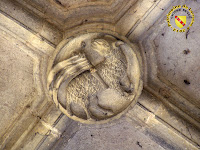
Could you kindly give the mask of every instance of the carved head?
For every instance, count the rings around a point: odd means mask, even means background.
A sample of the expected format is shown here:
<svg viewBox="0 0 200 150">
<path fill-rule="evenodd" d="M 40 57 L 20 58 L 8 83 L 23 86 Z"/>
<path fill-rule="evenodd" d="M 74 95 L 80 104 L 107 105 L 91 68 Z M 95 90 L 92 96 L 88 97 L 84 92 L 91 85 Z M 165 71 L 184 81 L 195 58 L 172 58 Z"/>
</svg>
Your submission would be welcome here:
<svg viewBox="0 0 200 150">
<path fill-rule="evenodd" d="M 94 39 L 91 43 L 91 49 L 97 51 L 102 55 L 104 56 L 109 53 L 110 49 L 110 45 L 109 44 L 106 40 L 102 39 Z"/>
<path fill-rule="evenodd" d="M 108 42 L 106 40 L 102 39 L 92 39 L 94 40 L 89 40 L 83 41 L 81 45 L 82 45 L 83 50 L 87 58 L 93 66 L 95 66 L 99 64 L 105 60 L 105 56 L 108 55 L 108 54 L 110 50 L 110 46 Z"/>
</svg>

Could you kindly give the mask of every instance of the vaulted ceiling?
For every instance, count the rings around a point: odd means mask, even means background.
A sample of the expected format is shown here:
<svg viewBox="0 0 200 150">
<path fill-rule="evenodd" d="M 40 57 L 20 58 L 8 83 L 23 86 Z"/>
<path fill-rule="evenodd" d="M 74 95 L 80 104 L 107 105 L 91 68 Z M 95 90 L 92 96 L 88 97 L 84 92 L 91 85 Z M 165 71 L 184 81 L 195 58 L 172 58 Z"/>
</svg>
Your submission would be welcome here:
<svg viewBox="0 0 200 150">
<path fill-rule="evenodd" d="M 75 135 L 86 135 L 87 131 L 93 128 L 101 128 L 97 125 L 92 126 L 81 125 L 61 113 L 47 97 L 47 92 L 44 88 L 46 75 L 46 70 L 48 66 L 48 61 L 59 46 L 59 43 L 79 32 L 90 32 L 91 30 L 106 31 L 111 31 L 127 38 L 131 42 L 138 47 L 142 60 L 142 64 L 144 88 L 143 92 L 136 105 L 127 114 L 122 117 L 122 121 L 115 121 L 107 125 L 103 125 L 102 128 L 122 128 L 116 124 L 122 124 L 123 128 L 130 127 L 129 133 L 132 135 L 132 125 L 140 128 L 141 133 L 149 137 L 160 146 L 166 149 L 199 149 L 200 143 L 200 105 L 199 92 L 200 88 L 199 59 L 199 44 L 198 39 L 200 38 L 199 21 L 199 17 L 200 1 L 198 0 L 128 0 L 1 0 L 0 5 L 0 106 L 0 149 L 52 149 L 50 148 L 59 149 L 61 144 L 65 148 L 69 140 Z M 195 15 L 196 20 L 189 33 L 177 33 L 171 30 L 168 26 L 166 18 L 166 14 L 173 8 L 171 7 L 184 4 L 191 7 Z"/>
</svg>

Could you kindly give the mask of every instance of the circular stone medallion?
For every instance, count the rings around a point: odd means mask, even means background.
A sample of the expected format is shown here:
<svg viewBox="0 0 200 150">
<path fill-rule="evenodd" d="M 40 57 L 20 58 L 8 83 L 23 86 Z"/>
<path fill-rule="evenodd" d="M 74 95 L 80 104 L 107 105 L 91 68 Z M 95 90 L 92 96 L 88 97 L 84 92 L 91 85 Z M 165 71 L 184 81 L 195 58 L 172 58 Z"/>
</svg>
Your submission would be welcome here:
<svg viewBox="0 0 200 150">
<path fill-rule="evenodd" d="M 141 74 L 139 59 L 135 52 L 133 47 L 125 38 L 121 40 L 120 37 L 115 36 L 105 33 L 87 33 L 75 36 L 61 42 L 50 62 L 47 73 L 47 88 L 51 97 L 59 109 L 65 114 L 72 119 L 84 123 L 104 123 L 115 118 L 119 118 L 124 111 L 135 104 L 137 99 L 140 94 L 142 89 Z"/>
</svg>

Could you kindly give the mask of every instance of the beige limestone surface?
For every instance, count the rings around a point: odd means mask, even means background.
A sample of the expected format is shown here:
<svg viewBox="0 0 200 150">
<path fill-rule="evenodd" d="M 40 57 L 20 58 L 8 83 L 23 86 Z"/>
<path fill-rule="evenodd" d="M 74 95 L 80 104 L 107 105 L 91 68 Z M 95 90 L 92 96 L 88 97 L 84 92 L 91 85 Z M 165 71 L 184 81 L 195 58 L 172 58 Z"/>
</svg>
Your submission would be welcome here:
<svg viewBox="0 0 200 150">
<path fill-rule="evenodd" d="M 51 149 L 72 150 L 84 149 L 111 150 L 153 149 L 186 150 L 196 150 L 200 149 L 200 108 L 199 91 L 200 87 L 199 72 L 199 14 L 200 0 L 103 0 L 99 1 L 91 0 L 87 1 L 83 0 L 74 1 L 54 0 L 1 0 L 0 3 L 0 150 L 47 150 Z M 50 60 L 58 45 L 67 37 L 74 37 L 74 33 L 85 31 L 83 32 L 87 33 L 95 30 L 102 31 L 107 30 L 125 37 L 138 48 L 138 53 L 142 59 L 142 64 L 141 68 L 143 75 L 141 78 L 144 84 L 142 93 L 135 106 L 130 108 L 122 117 L 102 125 L 90 125 L 82 124 L 70 119 L 60 111 L 53 102 L 46 88 L 47 71 Z M 193 9 L 195 17 L 195 22 L 186 38 L 186 33 L 176 33 L 167 27 L 166 14 L 170 11 L 172 7 L 180 4 L 181 5 L 186 4 Z"/>
</svg>

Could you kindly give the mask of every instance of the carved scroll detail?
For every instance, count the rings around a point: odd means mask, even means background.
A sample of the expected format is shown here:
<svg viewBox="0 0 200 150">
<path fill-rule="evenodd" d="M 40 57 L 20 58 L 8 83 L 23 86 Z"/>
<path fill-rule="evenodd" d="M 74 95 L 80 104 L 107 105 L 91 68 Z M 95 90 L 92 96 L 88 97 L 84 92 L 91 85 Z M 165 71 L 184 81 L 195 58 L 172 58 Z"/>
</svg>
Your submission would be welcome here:
<svg viewBox="0 0 200 150">
<path fill-rule="evenodd" d="M 119 41 L 112 37 L 104 39 L 102 38 L 92 38 L 83 40 L 80 42 L 80 49 L 76 50 L 67 58 L 60 61 L 56 60 L 57 64 L 54 64 L 48 75 L 47 82 L 47 87 L 49 91 L 51 97 L 54 101 L 56 105 L 61 111 L 67 115 L 72 117 L 79 118 L 79 120 L 92 121 L 94 122 L 111 118 L 116 115 L 120 113 L 130 105 L 134 98 L 137 90 L 135 85 L 136 85 L 134 74 L 137 70 L 133 70 L 135 54 L 132 50 L 125 42 Z M 60 56 L 56 58 L 63 57 Z"/>
</svg>

